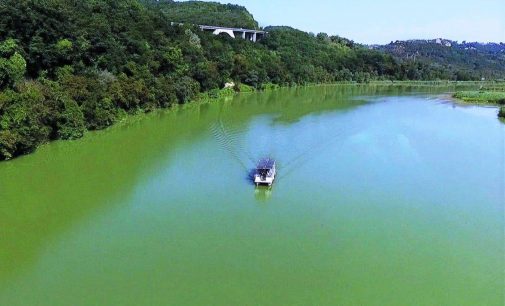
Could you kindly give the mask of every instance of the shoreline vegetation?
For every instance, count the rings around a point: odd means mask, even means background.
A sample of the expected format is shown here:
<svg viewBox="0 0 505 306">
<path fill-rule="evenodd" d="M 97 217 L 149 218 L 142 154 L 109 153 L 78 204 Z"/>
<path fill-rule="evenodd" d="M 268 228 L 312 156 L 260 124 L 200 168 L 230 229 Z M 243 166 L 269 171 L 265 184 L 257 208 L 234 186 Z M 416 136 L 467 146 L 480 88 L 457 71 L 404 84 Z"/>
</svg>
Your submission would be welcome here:
<svg viewBox="0 0 505 306">
<path fill-rule="evenodd" d="M 434 81 L 372 81 L 368 83 L 348 82 L 322 83 L 317 83 L 300 85 L 282 86 L 275 84 L 265 84 L 261 89 L 257 89 L 251 86 L 244 84 L 236 84 L 232 87 L 224 88 L 198 94 L 194 99 L 183 104 L 173 104 L 166 108 L 161 108 L 145 110 L 140 110 L 134 113 L 128 113 L 124 112 L 118 117 L 114 123 L 101 129 L 87 130 L 79 137 L 67 139 L 54 139 L 57 140 L 76 140 L 83 137 L 89 132 L 100 131 L 123 124 L 142 117 L 137 116 L 151 113 L 153 111 L 172 111 L 178 108 L 192 107 L 199 104 L 214 103 L 222 99 L 229 98 L 239 94 L 244 94 L 273 91 L 282 89 L 291 88 L 326 87 L 327 86 L 366 86 L 389 87 L 416 87 L 420 88 L 425 87 L 470 87 L 482 85 L 483 81 L 465 81 L 438 80 Z M 505 106 L 500 109 L 499 117 L 505 118 Z M 51 140 L 42 143 L 37 146 L 32 153 L 41 146 L 55 140 Z M 27 154 L 22 154 L 13 157 L 3 159 L 7 161 Z M 464 101 L 468 103 L 479 105 L 478 101 Z M 496 82 L 483 82 L 487 84 L 493 84 Z M 492 105 L 496 105 L 494 102 Z"/>
<path fill-rule="evenodd" d="M 505 83 L 501 82 L 500 83 L 488 84 L 481 86 L 479 90 L 469 91 L 459 91 L 454 94 L 453 97 L 458 100 L 466 103 L 479 104 L 493 105 L 499 107 L 498 117 L 505 118 Z"/>
<path fill-rule="evenodd" d="M 477 104 L 490 104 L 505 105 L 505 91 L 501 92 L 497 91 L 483 91 L 459 91 L 454 94 L 453 97 L 465 102 L 469 102 Z"/>
<path fill-rule="evenodd" d="M 33 152 L 39 145 L 55 140 L 69 140 L 81 138 L 87 131 L 104 129 L 120 121 L 128 115 L 149 112 L 195 101 L 208 101 L 238 92 L 249 92 L 318 84 L 386 84 L 398 86 L 448 86 L 452 81 L 428 81 L 433 80 L 474 81 L 477 87 L 481 78 L 496 79 L 505 77 L 501 66 L 491 65 L 497 59 L 480 54 L 476 60 L 487 64 L 480 71 L 464 66 L 439 65 L 433 62 L 406 60 L 356 43 L 348 39 L 323 33 L 313 34 L 286 27 L 267 27 L 268 35 L 257 43 L 204 32 L 192 24 L 204 22 L 218 25 L 224 20 L 233 20 L 237 27 L 242 20 L 255 21 L 244 7 L 194 1 L 184 2 L 137 0 L 58 0 L 46 2 L 5 0 L 0 6 L 0 128 L 0 161 Z M 188 23 L 172 25 L 172 21 L 188 21 Z M 230 83 L 236 84 L 235 89 L 225 88 Z M 199 20 L 204 15 L 210 20 Z"/>
<path fill-rule="evenodd" d="M 498 117 L 505 119 L 505 107 L 500 107 L 499 114 L 498 112 Z"/>
</svg>

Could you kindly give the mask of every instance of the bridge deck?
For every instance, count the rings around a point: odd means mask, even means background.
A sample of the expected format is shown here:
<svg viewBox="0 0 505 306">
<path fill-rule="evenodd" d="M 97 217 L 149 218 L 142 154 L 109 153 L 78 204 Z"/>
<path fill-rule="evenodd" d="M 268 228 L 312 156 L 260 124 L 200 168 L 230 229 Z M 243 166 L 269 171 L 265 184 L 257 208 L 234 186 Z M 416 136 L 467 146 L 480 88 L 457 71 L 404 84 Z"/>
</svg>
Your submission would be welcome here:
<svg viewBox="0 0 505 306">
<path fill-rule="evenodd" d="M 239 28 L 221 27 L 217 26 L 199 25 L 199 27 L 203 30 L 223 30 L 237 32 L 255 33 L 258 34 L 266 34 L 267 32 L 265 31 L 249 29 Z"/>
</svg>

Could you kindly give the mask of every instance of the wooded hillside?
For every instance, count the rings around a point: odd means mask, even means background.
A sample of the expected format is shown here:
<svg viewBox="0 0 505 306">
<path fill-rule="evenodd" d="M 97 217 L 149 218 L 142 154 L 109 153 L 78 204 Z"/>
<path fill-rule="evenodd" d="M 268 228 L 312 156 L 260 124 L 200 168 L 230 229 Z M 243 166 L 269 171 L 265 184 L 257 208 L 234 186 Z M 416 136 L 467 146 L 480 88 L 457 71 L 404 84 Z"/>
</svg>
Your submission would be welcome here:
<svg viewBox="0 0 505 306">
<path fill-rule="evenodd" d="M 134 0 L 4 0 L 0 2 L 0 110 L 0 159 L 7 159 L 33 151 L 39 144 L 56 139 L 73 139 L 81 137 L 85 131 L 105 128 L 129 113 L 143 112 L 191 101 L 202 95 L 216 97 L 226 82 L 232 81 L 261 89 L 271 83 L 284 86 L 343 81 L 367 82 L 371 80 L 391 80 L 478 79 L 482 76 L 503 77 L 505 71 L 501 55 L 477 56 L 457 62 L 453 57 L 447 57 L 448 65 L 443 65 L 430 61 L 428 52 L 425 60 L 412 59 L 380 50 L 374 50 L 343 38 L 322 33 L 313 35 L 288 27 L 268 27 L 269 35 L 258 43 L 203 32 L 191 23 L 202 23 L 249 27 L 256 27 L 257 23 L 245 9 L 236 6 L 197 2 L 171 3 L 156 3 Z M 246 23 L 223 24 L 224 20 L 235 20 Z M 185 21 L 184 25 L 170 25 L 174 20 Z"/>
</svg>

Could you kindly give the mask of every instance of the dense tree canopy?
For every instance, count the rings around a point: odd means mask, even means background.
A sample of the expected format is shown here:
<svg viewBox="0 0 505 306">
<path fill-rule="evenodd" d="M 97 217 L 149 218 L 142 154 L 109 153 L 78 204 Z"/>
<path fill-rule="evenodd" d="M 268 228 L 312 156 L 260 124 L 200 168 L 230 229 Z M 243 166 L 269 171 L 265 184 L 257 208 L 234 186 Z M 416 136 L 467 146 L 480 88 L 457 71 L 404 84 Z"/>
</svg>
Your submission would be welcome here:
<svg viewBox="0 0 505 306">
<path fill-rule="evenodd" d="M 468 70 L 448 69 L 420 61 L 397 59 L 392 55 L 365 47 L 343 38 L 322 33 L 314 35 L 286 27 L 271 27 L 266 38 L 259 43 L 201 32 L 192 22 L 257 28 L 257 23 L 244 8 L 213 3 L 187 2 L 182 3 L 130 0 L 2 0 L 0 4 L 0 104 L 0 159 L 7 159 L 32 151 L 40 144 L 53 139 L 73 139 L 81 137 L 86 130 L 102 129 L 112 124 L 126 114 L 152 110 L 190 101 L 205 93 L 213 97 L 229 81 L 261 89 L 270 84 L 285 85 L 345 81 L 366 82 L 370 80 L 443 79 L 458 79 Z M 183 25 L 171 25 L 172 21 L 187 22 Z M 476 78 L 481 76 L 470 74 L 464 78 Z"/>
<path fill-rule="evenodd" d="M 163 11 L 168 20 L 172 22 L 185 23 L 190 23 L 202 25 L 211 25 L 227 27 L 231 27 L 253 29 L 257 29 L 258 25 L 253 16 L 248 12 L 246 8 L 238 5 L 230 4 L 222 4 L 215 2 L 192 1 L 178 2 L 171 0 L 144 0 L 145 3 L 156 6 Z"/>
</svg>

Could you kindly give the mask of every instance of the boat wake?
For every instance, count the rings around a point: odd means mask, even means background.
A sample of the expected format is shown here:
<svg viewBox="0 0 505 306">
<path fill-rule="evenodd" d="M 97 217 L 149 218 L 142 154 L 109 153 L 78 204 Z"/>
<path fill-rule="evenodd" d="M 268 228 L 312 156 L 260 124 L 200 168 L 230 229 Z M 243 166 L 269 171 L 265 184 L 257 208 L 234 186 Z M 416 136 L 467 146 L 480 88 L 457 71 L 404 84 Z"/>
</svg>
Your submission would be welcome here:
<svg viewBox="0 0 505 306">
<path fill-rule="evenodd" d="M 221 148 L 229 154 L 244 170 L 248 175 L 248 180 L 253 181 L 254 177 L 256 164 L 261 157 L 269 156 L 276 159 L 278 163 L 278 179 L 284 179 L 294 174 L 312 159 L 316 156 L 322 153 L 331 147 L 339 144 L 343 144 L 344 140 L 359 131 L 349 130 L 348 127 L 339 127 L 325 133 L 319 133 L 319 135 L 326 134 L 323 138 L 318 139 L 304 149 L 298 151 L 294 150 L 293 156 L 282 156 L 286 154 L 281 150 L 283 145 L 278 140 L 279 136 L 271 136 L 269 143 L 270 148 L 257 148 L 256 154 L 254 154 L 244 146 L 244 129 L 234 129 L 225 123 L 222 119 L 218 119 L 211 127 L 212 134 L 219 144 Z M 289 151 L 293 152 L 293 147 L 291 146 Z"/>
<path fill-rule="evenodd" d="M 239 141 L 242 131 L 233 131 L 224 127 L 223 120 L 219 120 L 211 126 L 211 131 L 214 137 L 222 148 L 238 163 L 245 169 L 250 169 L 250 165 L 249 167 L 248 164 L 256 162 L 254 158 L 247 152 L 243 144 Z"/>
</svg>

